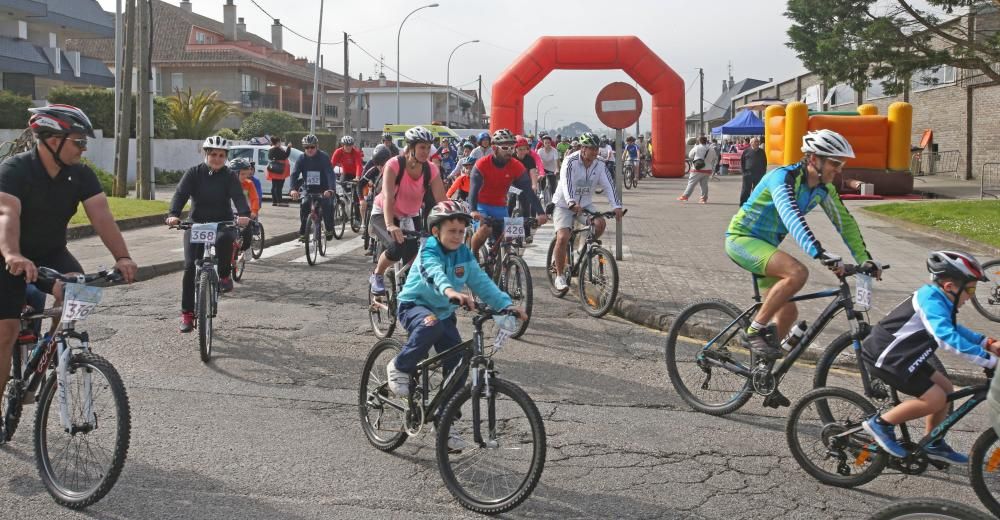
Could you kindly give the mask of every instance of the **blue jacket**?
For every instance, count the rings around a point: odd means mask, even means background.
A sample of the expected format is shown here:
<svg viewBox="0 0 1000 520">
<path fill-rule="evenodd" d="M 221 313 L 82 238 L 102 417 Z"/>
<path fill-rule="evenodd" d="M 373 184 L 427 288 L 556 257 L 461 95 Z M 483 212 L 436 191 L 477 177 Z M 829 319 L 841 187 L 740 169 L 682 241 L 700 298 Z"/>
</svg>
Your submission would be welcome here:
<svg viewBox="0 0 1000 520">
<path fill-rule="evenodd" d="M 404 287 L 397 297 L 400 302 L 409 302 L 429 308 L 441 320 L 448 318 L 453 314 L 457 306 L 449 302 L 443 291 L 450 288 L 460 292 L 467 286 L 492 308 L 501 309 L 512 305 L 512 299 L 500 290 L 478 264 L 470 249 L 464 244 L 454 251 L 448 252 L 444 251 L 437 239 L 431 236 L 426 242 L 412 266 Z"/>
<path fill-rule="evenodd" d="M 336 180 L 336 176 L 330 163 L 330 156 L 325 152 L 318 149 L 314 157 L 309 157 L 306 153 L 302 153 L 292 168 L 292 172 L 290 178 L 290 189 L 297 192 L 301 186 L 306 183 L 309 171 L 316 171 L 320 172 L 320 184 L 317 186 L 307 186 L 308 193 L 319 193 L 330 190 L 334 190 Z"/>
</svg>

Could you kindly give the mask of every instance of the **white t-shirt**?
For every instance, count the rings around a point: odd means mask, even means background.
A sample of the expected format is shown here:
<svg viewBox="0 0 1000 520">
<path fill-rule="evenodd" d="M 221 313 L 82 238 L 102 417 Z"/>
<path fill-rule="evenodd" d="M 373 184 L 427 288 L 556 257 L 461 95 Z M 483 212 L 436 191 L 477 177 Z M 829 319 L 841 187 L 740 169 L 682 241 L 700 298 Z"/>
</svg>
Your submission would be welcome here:
<svg viewBox="0 0 1000 520">
<path fill-rule="evenodd" d="M 559 155 L 558 151 L 555 147 L 551 147 L 548 152 L 544 146 L 536 150 L 536 152 L 542 160 L 544 170 L 554 173 L 559 170 L 558 159 Z"/>
</svg>

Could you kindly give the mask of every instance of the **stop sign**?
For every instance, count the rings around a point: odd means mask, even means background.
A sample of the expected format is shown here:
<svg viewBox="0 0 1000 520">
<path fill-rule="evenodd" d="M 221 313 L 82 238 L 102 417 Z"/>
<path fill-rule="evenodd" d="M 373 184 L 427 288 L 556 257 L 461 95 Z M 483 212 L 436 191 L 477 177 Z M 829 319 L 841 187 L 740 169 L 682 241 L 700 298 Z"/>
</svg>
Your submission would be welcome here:
<svg viewBox="0 0 1000 520">
<path fill-rule="evenodd" d="M 600 121 L 612 129 L 623 129 L 636 123 L 642 111 L 642 100 L 638 91 L 632 85 L 622 82 L 613 82 L 604 87 L 599 93 L 595 103 L 595 109 Z"/>
</svg>

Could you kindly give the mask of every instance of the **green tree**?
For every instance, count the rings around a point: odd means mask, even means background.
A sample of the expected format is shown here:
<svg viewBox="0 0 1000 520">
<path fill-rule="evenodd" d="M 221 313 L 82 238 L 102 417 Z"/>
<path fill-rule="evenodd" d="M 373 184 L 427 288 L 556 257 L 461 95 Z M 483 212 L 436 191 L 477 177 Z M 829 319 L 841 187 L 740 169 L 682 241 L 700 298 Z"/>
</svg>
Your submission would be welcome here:
<svg viewBox="0 0 1000 520">
<path fill-rule="evenodd" d="M 229 128 L 222 128 L 215 134 L 220 136 L 229 140 L 235 140 L 239 139 L 237 134 L 233 130 Z"/>
<path fill-rule="evenodd" d="M 213 133 L 222 120 L 237 112 L 232 106 L 219 99 L 216 91 L 209 92 L 202 90 L 195 94 L 189 86 L 186 92 L 178 90 L 167 99 L 170 117 L 175 128 L 173 137 L 183 139 L 203 139 Z"/>
<path fill-rule="evenodd" d="M 887 95 L 895 95 L 904 91 L 911 76 L 921 71 L 934 70 L 945 65 L 971 70 L 973 74 L 981 74 L 991 81 L 1000 82 L 1000 68 L 994 68 L 1000 60 L 1000 35 L 993 21 L 990 30 L 969 30 L 967 18 L 956 21 L 955 17 L 968 12 L 997 17 L 995 9 L 1000 6 L 1000 0 L 921 0 L 919 9 L 913 0 L 788 0 L 785 15 L 794 23 L 788 31 L 790 41 L 786 44 L 794 50 L 807 68 L 820 75 L 827 84 L 845 83 L 857 91 L 864 91 L 872 81 L 880 81 Z"/>
<path fill-rule="evenodd" d="M 47 99 L 48 103 L 62 103 L 76 106 L 85 112 L 88 116 L 95 128 L 103 130 L 104 137 L 112 137 L 114 129 L 114 93 L 111 89 L 58 87 L 50 91 Z M 169 138 L 172 132 L 173 124 L 168 114 L 169 108 L 166 99 L 161 97 L 154 97 L 154 138 Z M 131 131 L 130 136 L 135 137 L 135 123 L 134 118 L 131 122 Z M 133 109 L 132 114 L 136 113 L 134 109 L 135 96 L 132 97 Z"/>
<path fill-rule="evenodd" d="M 249 139 L 266 135 L 283 135 L 290 132 L 301 131 L 303 130 L 301 123 L 288 113 L 271 110 L 263 110 L 253 113 L 244 120 L 238 134 L 240 139 Z"/>
<path fill-rule="evenodd" d="M 9 129 L 26 128 L 29 117 L 28 109 L 33 106 L 31 99 L 25 96 L 21 96 L 6 90 L 0 91 L 0 128 Z"/>
</svg>

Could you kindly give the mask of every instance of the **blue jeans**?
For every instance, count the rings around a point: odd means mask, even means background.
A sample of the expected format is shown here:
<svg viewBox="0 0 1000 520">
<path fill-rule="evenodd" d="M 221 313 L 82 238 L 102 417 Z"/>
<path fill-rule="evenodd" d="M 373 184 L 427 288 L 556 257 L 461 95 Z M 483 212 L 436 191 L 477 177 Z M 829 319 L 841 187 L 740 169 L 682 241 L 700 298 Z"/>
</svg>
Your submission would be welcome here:
<svg viewBox="0 0 1000 520">
<path fill-rule="evenodd" d="M 399 320 L 410 336 L 395 359 L 396 368 L 401 371 L 412 375 L 416 373 L 417 364 L 427 358 L 432 345 L 438 354 L 463 342 L 457 328 L 457 320 L 455 314 L 443 320 L 438 319 L 430 309 L 411 302 L 401 302 L 397 314 Z M 442 364 L 445 376 L 459 364 L 461 356 L 454 356 L 444 360 Z M 465 375 L 457 383 L 464 384 Z M 442 410 L 446 403 L 441 403 Z"/>
</svg>

